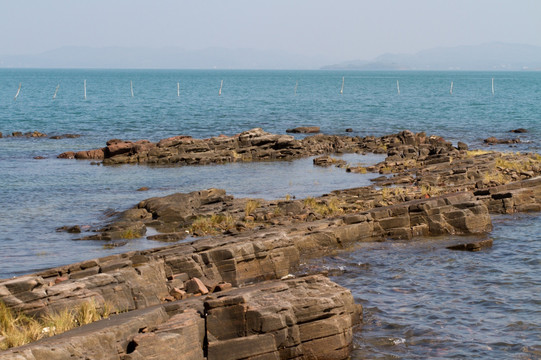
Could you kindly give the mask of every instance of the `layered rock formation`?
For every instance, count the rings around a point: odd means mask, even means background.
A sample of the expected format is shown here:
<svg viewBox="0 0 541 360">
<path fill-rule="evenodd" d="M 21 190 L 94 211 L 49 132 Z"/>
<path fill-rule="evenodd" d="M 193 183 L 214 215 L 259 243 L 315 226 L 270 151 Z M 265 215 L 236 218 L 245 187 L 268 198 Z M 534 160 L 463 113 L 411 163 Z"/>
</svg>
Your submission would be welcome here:
<svg viewBox="0 0 541 360">
<path fill-rule="evenodd" d="M 174 302 L 118 315 L 66 333 L 9 351 L 0 354 L 1 360 L 16 359 L 40 360 L 61 359 L 163 359 L 168 358 L 197 360 L 201 359 L 293 359 L 298 358 L 321 359 L 347 359 L 352 345 L 352 326 L 360 320 L 360 306 L 354 304 L 352 294 L 322 276 L 310 276 L 297 279 L 258 284 L 207 297 Z"/>
<path fill-rule="evenodd" d="M 102 160 L 105 165 L 133 163 L 150 164 L 198 165 L 247 161 L 282 160 L 292 159 L 319 154 L 339 152 L 352 152 L 365 150 L 378 151 L 379 144 L 369 149 L 366 145 L 372 145 L 372 141 L 364 143 L 358 138 L 333 135 L 319 135 L 311 136 L 301 140 L 296 140 L 293 136 L 272 134 L 265 132 L 261 128 L 256 128 L 231 137 L 225 136 L 220 136 L 207 139 L 195 139 L 189 136 L 178 136 L 165 139 L 153 144 L 147 140 L 141 140 L 134 142 L 115 139 L 109 140 L 104 148 L 74 153 L 68 152 L 59 155 L 60 158 L 92 159 Z"/>
</svg>

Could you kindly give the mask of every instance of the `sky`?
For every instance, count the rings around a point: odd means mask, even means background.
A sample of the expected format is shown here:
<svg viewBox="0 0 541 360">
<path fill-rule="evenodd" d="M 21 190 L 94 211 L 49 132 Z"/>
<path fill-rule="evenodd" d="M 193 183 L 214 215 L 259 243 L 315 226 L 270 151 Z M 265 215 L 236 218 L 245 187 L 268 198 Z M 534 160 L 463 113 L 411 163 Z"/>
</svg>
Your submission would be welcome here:
<svg viewBox="0 0 541 360">
<path fill-rule="evenodd" d="M 152 0 L 26 0 L 16 1 L 0 0 L 0 54 L 7 55 L 35 54 L 65 46 L 114 47 L 177 47 L 189 50 L 203 49 L 208 47 L 241 48 L 278 51 L 316 57 L 321 56 L 338 60 L 370 59 L 385 53 L 413 53 L 425 49 L 497 42 L 519 43 L 541 46 L 541 0 L 385 0 L 269 0 L 265 1 L 249 0 Z"/>
</svg>

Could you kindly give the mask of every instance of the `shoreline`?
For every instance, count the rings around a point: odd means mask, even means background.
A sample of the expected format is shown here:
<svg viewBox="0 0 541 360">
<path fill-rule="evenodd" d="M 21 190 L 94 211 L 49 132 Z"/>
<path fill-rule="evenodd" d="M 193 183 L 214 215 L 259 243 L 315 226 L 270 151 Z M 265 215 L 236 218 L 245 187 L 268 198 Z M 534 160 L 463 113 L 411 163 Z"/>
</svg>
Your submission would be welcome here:
<svg viewBox="0 0 541 360">
<path fill-rule="evenodd" d="M 103 238 L 122 238 L 122 231 L 136 232 L 151 223 L 161 229 L 163 234 L 173 234 L 192 229 L 195 220 L 229 212 L 234 221 L 232 227 L 199 240 L 145 251 L 139 251 L 81 262 L 0 282 L 0 300 L 9 299 L 12 307 L 36 314 L 65 307 L 93 298 L 100 303 L 116 301 L 116 307 L 134 311 L 162 304 L 198 303 L 211 308 L 214 295 L 220 297 L 220 291 L 207 298 L 192 296 L 184 300 L 177 300 L 170 292 L 189 288 L 187 284 L 199 278 L 207 290 L 227 283 L 234 288 L 269 281 L 279 287 L 279 283 L 309 280 L 279 280 L 297 269 L 304 258 L 315 258 L 344 249 L 358 241 L 372 241 L 384 238 L 409 239 L 414 237 L 450 234 L 488 234 L 491 228 L 490 214 L 541 211 L 541 169 L 535 156 L 527 154 L 504 155 L 496 152 L 469 153 L 466 149 L 456 148 L 439 138 L 428 138 L 422 134 L 405 132 L 381 138 L 388 156 L 385 161 L 371 168 L 347 167 L 348 171 L 369 171 L 393 175 L 375 181 L 379 188 L 369 187 L 336 191 L 328 195 L 308 201 L 290 200 L 260 203 L 253 211 L 248 211 L 248 199 L 235 199 L 218 189 L 145 200 L 96 232 Z M 316 338 L 343 339 L 335 358 L 348 358 L 344 350 L 351 346 L 351 329 L 359 310 L 350 310 L 350 322 L 334 317 L 324 321 L 337 323 L 332 334 L 305 333 L 304 345 Z M 212 354 L 210 348 L 221 349 L 229 344 L 256 341 L 245 329 L 242 336 L 209 338 L 201 343 L 202 353 Z M 285 324 L 265 334 L 267 345 L 271 335 L 277 345 L 278 330 L 296 331 L 284 318 Z M 26 345 L 20 350 L 61 346 L 54 340 L 44 339 L 34 345 Z M 266 353 L 282 357 L 279 347 L 273 348 L 269 346 Z M 288 346 L 308 354 L 310 347 Z M 207 321 L 213 319 L 200 310 L 197 316 Z M 229 322 L 239 316 L 223 311 Z M 65 335 L 64 347 L 69 352 L 69 336 Z M 315 282 L 321 284 L 328 280 L 317 278 Z M 192 205 L 178 208 L 179 202 Z M 193 294 L 205 292 L 198 288 Z M 263 355 L 252 353 L 243 357 Z"/>
</svg>

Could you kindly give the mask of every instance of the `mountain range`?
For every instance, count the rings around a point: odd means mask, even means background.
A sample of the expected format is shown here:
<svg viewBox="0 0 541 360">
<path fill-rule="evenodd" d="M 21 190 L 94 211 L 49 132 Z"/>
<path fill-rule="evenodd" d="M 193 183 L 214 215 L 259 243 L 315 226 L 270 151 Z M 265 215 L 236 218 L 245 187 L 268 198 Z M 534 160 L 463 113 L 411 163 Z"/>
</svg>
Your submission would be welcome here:
<svg viewBox="0 0 541 360">
<path fill-rule="evenodd" d="M 520 44 L 498 43 L 490 43 L 474 46 L 443 47 L 430 49 L 411 54 L 384 54 L 372 60 L 355 60 L 322 67 L 323 69 L 336 70 L 480 70 L 505 70 L 509 71 L 524 70 L 541 70 L 541 47 Z"/>
<path fill-rule="evenodd" d="M 209 48 L 198 50 L 187 50 L 173 47 L 156 49 L 129 47 L 105 47 L 101 48 L 83 47 L 64 47 L 33 55 L 0 55 L 0 68 L 62 68 L 163 69 L 314 69 L 337 70 L 508 70 L 541 70 L 541 47 L 529 45 L 502 43 L 490 43 L 476 46 L 442 47 L 425 50 L 412 54 L 383 54 L 371 60 L 354 60 L 328 65 L 332 60 L 327 56 L 308 56 L 280 51 L 248 49 Z"/>
<path fill-rule="evenodd" d="M 147 69 L 317 69 L 330 59 L 316 58 L 285 52 L 250 49 L 207 48 L 199 50 L 187 50 L 179 48 L 164 48 L 108 47 L 98 48 L 71 46 L 60 48 L 34 55 L 10 55 L 0 56 L 0 68 L 76 68 Z"/>
</svg>

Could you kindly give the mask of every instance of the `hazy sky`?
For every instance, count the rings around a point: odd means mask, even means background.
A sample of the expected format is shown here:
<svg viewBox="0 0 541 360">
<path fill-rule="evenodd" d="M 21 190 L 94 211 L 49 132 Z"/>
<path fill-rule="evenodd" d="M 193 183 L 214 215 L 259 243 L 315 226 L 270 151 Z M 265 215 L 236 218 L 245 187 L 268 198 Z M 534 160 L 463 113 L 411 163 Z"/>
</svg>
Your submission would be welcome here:
<svg viewBox="0 0 541 360">
<path fill-rule="evenodd" d="M 330 55 L 339 60 L 368 59 L 384 53 L 412 53 L 420 50 L 441 46 L 473 45 L 495 41 L 519 43 L 541 46 L 541 0 L 336 0 L 332 1 L 312 0 L 195 0 L 191 1 L 175 0 L 24 0 L 16 1 L 0 0 L 0 54 L 34 54 L 64 46 L 75 45 L 97 47 L 119 46 L 126 47 L 179 47 L 187 49 L 200 49 L 208 47 L 247 48 L 288 51 L 304 55 Z"/>
</svg>

